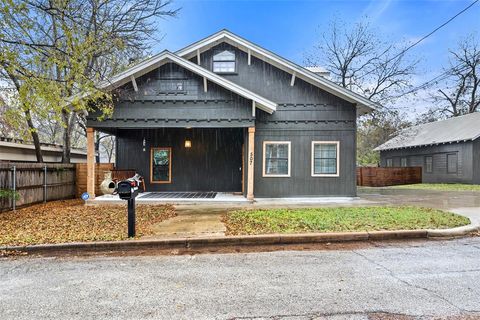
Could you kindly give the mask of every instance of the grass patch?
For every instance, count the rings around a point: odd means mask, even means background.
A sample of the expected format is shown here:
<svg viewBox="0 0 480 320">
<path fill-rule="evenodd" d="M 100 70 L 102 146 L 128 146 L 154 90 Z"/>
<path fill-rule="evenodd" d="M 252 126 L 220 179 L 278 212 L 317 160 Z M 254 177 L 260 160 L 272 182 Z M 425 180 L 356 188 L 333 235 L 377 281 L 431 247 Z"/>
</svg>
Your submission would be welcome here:
<svg viewBox="0 0 480 320">
<path fill-rule="evenodd" d="M 426 190 L 449 191 L 480 191 L 480 185 L 464 184 L 444 184 L 424 183 L 419 184 L 401 185 L 389 187 L 387 188 L 404 189 L 411 189 Z"/>
<path fill-rule="evenodd" d="M 93 206 L 85 207 L 82 200 L 68 200 L 64 201 L 55 201 L 8 212 L 0 213 L 0 245 L 18 245 L 88 241 L 104 241 L 123 240 L 127 239 L 127 206 L 117 205 Z M 166 205 L 141 205 L 136 208 L 136 231 L 138 237 L 152 233 L 150 227 L 154 224 L 175 216 L 176 214 L 172 206 Z"/>
<path fill-rule="evenodd" d="M 351 207 L 329 208 L 285 209 L 240 210 L 231 212 L 222 217 L 226 226 L 228 235 L 248 235 L 278 233 L 338 232 L 390 230 L 409 230 L 433 228 L 440 229 L 462 226 L 470 223 L 469 219 L 455 214 L 433 209 L 406 206 L 402 207 Z"/>
</svg>

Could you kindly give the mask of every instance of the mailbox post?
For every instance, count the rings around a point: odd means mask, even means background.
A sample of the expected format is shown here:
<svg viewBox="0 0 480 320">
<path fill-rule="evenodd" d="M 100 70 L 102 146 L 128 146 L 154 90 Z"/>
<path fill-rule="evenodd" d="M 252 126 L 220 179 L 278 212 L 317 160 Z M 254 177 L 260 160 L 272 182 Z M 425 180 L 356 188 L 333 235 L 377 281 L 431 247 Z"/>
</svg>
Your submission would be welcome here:
<svg viewBox="0 0 480 320">
<path fill-rule="evenodd" d="M 118 183 L 117 187 L 117 191 L 120 198 L 128 201 L 128 237 L 135 237 L 135 199 L 138 194 L 138 182 L 133 179 L 128 179 L 130 180 L 125 180 Z"/>
</svg>

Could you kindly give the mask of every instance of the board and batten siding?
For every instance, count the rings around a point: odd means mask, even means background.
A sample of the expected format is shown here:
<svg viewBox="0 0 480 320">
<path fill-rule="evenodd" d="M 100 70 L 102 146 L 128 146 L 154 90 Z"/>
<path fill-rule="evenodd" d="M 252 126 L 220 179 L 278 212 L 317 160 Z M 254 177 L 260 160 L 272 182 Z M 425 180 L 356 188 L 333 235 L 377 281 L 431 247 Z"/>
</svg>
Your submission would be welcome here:
<svg viewBox="0 0 480 320">
<path fill-rule="evenodd" d="M 163 129 L 119 130 L 117 134 L 117 146 L 116 169 L 134 169 L 145 178 L 147 191 L 210 191 L 241 192 L 241 180 L 243 129 L 239 128 L 212 129 L 208 128 L 198 129 L 167 128 Z M 150 156 L 151 148 L 163 148 L 171 148 L 171 183 L 150 183 Z M 191 148 L 185 148 L 184 141 L 189 139 L 192 143 Z M 143 139 L 145 139 L 145 151 L 143 151 Z"/>
<path fill-rule="evenodd" d="M 201 54 L 201 65 L 211 71 L 214 53 L 226 49 L 236 51 L 236 73 L 222 75 L 227 79 L 278 103 L 277 111 L 270 115 L 257 109 L 255 124 L 256 128 L 255 137 L 255 170 L 254 193 L 256 198 L 331 196 L 356 196 L 356 110 L 355 106 L 298 78 L 291 86 L 292 75 L 279 69 L 256 57 L 251 56 L 251 65 L 248 65 L 248 54 L 226 43 L 223 43 Z M 340 141 L 340 173 L 338 177 L 312 177 L 311 171 L 312 161 L 312 141 Z M 291 141 L 291 172 L 290 177 L 263 177 L 263 141 Z"/>
<path fill-rule="evenodd" d="M 387 167 L 387 159 L 393 159 L 393 167 L 401 167 L 401 158 L 407 158 L 407 166 L 417 166 L 422 167 L 422 181 L 426 183 L 474 183 L 473 150 L 474 144 L 470 141 L 468 142 L 456 143 L 434 146 L 430 146 L 392 150 L 381 151 L 381 167 Z M 457 154 L 457 173 L 447 173 L 447 154 Z M 433 160 L 433 171 L 430 173 L 427 172 L 425 166 L 425 158 L 430 155 Z"/>
</svg>

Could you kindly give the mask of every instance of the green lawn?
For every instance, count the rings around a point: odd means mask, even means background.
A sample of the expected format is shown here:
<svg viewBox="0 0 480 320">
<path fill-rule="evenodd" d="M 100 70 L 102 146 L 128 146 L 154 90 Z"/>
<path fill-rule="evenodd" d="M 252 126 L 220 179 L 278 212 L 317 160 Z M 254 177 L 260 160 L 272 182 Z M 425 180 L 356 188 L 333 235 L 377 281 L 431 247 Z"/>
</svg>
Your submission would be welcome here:
<svg viewBox="0 0 480 320">
<path fill-rule="evenodd" d="M 423 183 L 421 184 L 400 185 L 396 186 L 388 187 L 389 188 L 413 189 L 429 190 L 446 191 L 480 191 L 480 185 L 460 184 L 439 184 L 427 183 Z"/>
<path fill-rule="evenodd" d="M 338 232 L 368 231 L 385 230 L 408 230 L 434 228 L 442 229 L 466 225 L 470 223 L 469 219 L 452 213 L 427 208 L 411 207 L 358 207 L 324 208 L 292 209 L 279 209 L 245 210 L 232 211 L 224 216 L 223 220 L 227 228 L 227 235 L 246 235 L 278 233 Z"/>
</svg>

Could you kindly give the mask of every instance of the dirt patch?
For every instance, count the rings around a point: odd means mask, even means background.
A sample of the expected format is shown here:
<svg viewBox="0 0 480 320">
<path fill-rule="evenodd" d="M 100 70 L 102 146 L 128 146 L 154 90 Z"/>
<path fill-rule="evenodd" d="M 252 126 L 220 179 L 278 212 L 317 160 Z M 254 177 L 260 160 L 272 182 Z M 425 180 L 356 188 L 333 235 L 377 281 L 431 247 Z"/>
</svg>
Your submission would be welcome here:
<svg viewBox="0 0 480 320">
<path fill-rule="evenodd" d="M 0 235 L 0 245 L 18 245 L 39 244 L 84 241 L 99 241 L 122 240 L 127 239 L 127 216 L 126 205 L 90 206 L 85 206 L 82 200 L 62 200 L 36 205 L 15 211 L 0 213 L 0 223 L 2 231 Z M 172 205 L 137 205 L 136 212 L 136 225 L 137 237 L 152 234 L 151 226 L 162 221 L 177 216 Z"/>
</svg>

